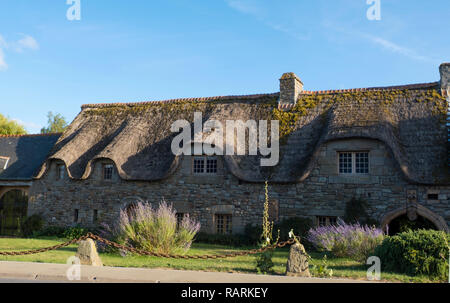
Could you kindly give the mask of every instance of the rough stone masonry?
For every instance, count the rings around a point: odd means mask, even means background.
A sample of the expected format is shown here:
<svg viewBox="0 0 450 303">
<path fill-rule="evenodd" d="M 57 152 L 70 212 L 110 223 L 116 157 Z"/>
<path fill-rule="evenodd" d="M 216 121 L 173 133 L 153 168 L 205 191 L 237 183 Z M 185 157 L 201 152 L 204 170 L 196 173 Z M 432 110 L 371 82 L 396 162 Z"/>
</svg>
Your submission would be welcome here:
<svg viewBox="0 0 450 303">
<path fill-rule="evenodd" d="M 152 102 L 101 104 L 86 104 L 55 145 L 34 180 L 30 189 L 29 214 L 42 214 L 49 224 L 63 226 L 77 225 L 96 226 L 102 222 L 114 223 L 120 212 L 137 201 L 148 201 L 156 205 L 163 199 L 172 204 L 180 215 L 189 214 L 201 222 L 202 230 L 211 233 L 241 233 L 247 223 L 260 224 L 264 200 L 264 181 L 269 180 L 270 209 L 271 217 L 275 221 L 293 217 L 308 217 L 320 224 L 328 224 L 344 216 L 346 203 L 354 197 L 367 200 L 369 216 L 385 227 L 398 218 L 405 216 L 427 220 L 437 229 L 448 230 L 450 222 L 450 181 L 448 173 L 448 130 L 446 124 L 447 103 L 445 99 L 450 77 L 449 63 L 440 65 L 440 81 L 400 86 L 321 91 L 307 91 L 299 77 L 292 73 L 284 74 L 280 80 L 280 93 L 238 96 L 182 99 Z M 194 112 L 202 112 L 204 121 L 214 119 L 223 123 L 227 120 L 280 120 L 280 163 L 274 168 L 264 168 L 259 165 L 260 156 L 174 156 L 169 148 L 174 135 L 170 131 L 170 124 L 179 119 L 193 121 Z"/>
</svg>

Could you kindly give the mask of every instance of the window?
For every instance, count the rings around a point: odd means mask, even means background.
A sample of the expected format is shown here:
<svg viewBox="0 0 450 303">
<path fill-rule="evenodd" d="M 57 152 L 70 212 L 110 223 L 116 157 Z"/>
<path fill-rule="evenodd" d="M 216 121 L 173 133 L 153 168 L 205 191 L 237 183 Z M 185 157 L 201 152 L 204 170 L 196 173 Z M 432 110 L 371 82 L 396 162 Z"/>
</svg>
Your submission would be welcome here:
<svg viewBox="0 0 450 303">
<path fill-rule="evenodd" d="M 216 233 L 219 234 L 231 234 L 232 230 L 232 215 L 222 214 L 217 214 L 215 215 L 216 223 Z"/>
<path fill-rule="evenodd" d="M 8 157 L 4 157 L 0 156 L 0 170 L 4 170 L 6 169 L 10 158 Z"/>
<path fill-rule="evenodd" d="M 74 217 L 73 219 L 74 223 L 78 223 L 79 217 L 79 211 L 78 209 L 74 209 Z"/>
<path fill-rule="evenodd" d="M 111 164 L 106 164 L 104 165 L 103 166 L 103 179 L 106 180 L 112 180 L 113 173 L 114 169 L 114 166 Z"/>
<path fill-rule="evenodd" d="M 339 152 L 339 174 L 369 174 L 369 152 Z"/>
<path fill-rule="evenodd" d="M 357 174 L 368 174 L 369 170 L 369 154 L 366 152 L 362 152 L 364 153 L 355 153 L 355 170 Z"/>
<path fill-rule="evenodd" d="M 61 164 L 60 164 L 58 165 L 57 166 L 57 179 L 60 180 L 64 179 L 65 173 L 66 172 L 65 165 Z"/>
<path fill-rule="evenodd" d="M 217 172 L 217 160 L 216 158 L 208 157 L 195 157 L 193 161 L 193 173 L 196 174 L 216 174 Z"/>
<path fill-rule="evenodd" d="M 207 163 L 206 168 L 206 173 L 217 173 L 217 159 L 207 159 L 206 162 Z"/>
<path fill-rule="evenodd" d="M 439 195 L 436 193 L 430 193 L 427 195 L 428 199 L 429 200 L 439 200 Z"/>
<path fill-rule="evenodd" d="M 95 223 L 99 222 L 98 221 L 98 210 L 94 209 L 93 212 L 92 222 Z"/>
<path fill-rule="evenodd" d="M 193 170 L 195 174 L 202 173 L 204 173 L 204 158 L 194 158 Z"/>
<path fill-rule="evenodd" d="M 343 173 L 344 174 L 348 173 L 352 173 L 352 153 L 340 153 L 339 156 L 339 173 Z"/>
<path fill-rule="evenodd" d="M 337 217 L 325 216 L 317 216 L 317 225 L 320 226 L 336 225 L 337 223 Z"/>
<path fill-rule="evenodd" d="M 337 225 L 337 217 L 328 217 L 328 221 L 329 225 Z"/>
</svg>

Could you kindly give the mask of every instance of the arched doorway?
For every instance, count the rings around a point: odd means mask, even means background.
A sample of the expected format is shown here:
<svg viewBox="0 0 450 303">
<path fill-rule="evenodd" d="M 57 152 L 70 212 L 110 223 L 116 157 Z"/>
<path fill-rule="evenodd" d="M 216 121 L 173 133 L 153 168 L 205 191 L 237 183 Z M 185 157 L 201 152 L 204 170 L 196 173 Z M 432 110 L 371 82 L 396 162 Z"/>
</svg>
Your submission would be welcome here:
<svg viewBox="0 0 450 303">
<path fill-rule="evenodd" d="M 17 189 L 13 189 L 5 193 L 0 199 L 0 235 L 15 236 L 20 234 L 21 223 L 22 223 L 27 214 L 28 202 L 28 196 L 26 192 L 22 190 Z"/>
<path fill-rule="evenodd" d="M 132 214 L 138 203 L 144 203 L 144 200 L 141 198 L 137 196 L 129 196 L 131 197 L 126 197 L 122 199 L 121 205 L 122 205 L 120 209 L 121 210 L 125 211 L 128 216 L 129 216 Z"/>
<path fill-rule="evenodd" d="M 417 204 L 413 211 L 413 214 L 411 214 L 411 209 L 409 213 L 405 207 L 394 210 L 388 213 L 382 218 L 381 223 L 382 229 L 392 235 L 396 233 L 401 232 L 409 228 L 412 229 L 431 229 L 440 230 L 444 231 L 449 232 L 448 226 L 445 220 L 440 216 L 421 205 Z"/>
<path fill-rule="evenodd" d="M 437 226 L 432 222 L 426 218 L 419 215 L 415 220 L 410 220 L 405 213 L 405 215 L 401 215 L 393 219 L 388 225 L 388 231 L 389 235 L 395 235 L 395 234 L 409 230 L 426 229 L 438 230 Z"/>
</svg>

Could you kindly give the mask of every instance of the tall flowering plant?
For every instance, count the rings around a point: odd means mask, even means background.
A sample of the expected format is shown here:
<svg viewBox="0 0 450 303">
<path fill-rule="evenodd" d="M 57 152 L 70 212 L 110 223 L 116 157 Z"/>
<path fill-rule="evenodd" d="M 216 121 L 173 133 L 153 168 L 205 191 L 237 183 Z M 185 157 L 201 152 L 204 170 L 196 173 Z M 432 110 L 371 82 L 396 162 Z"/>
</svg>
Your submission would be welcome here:
<svg viewBox="0 0 450 303">
<path fill-rule="evenodd" d="M 273 222 L 270 222 L 269 217 L 269 205 L 268 184 L 268 180 L 265 183 L 265 201 L 264 206 L 262 227 L 263 229 L 261 237 L 261 241 L 260 246 L 263 248 L 277 243 L 279 239 L 279 234 L 275 242 L 273 239 Z M 270 273 L 274 265 L 272 260 L 273 254 L 273 250 L 269 249 L 262 253 L 257 256 L 256 265 L 258 273 Z"/>
<path fill-rule="evenodd" d="M 338 257 L 346 257 L 354 259 L 361 262 L 365 261 L 370 254 L 383 240 L 385 236 L 382 230 L 378 228 L 365 225 L 363 226 L 358 223 L 352 224 L 345 223 L 342 219 L 338 219 L 337 225 L 322 226 L 316 227 L 309 230 L 307 238 L 319 251 L 329 251 Z"/>
<path fill-rule="evenodd" d="M 148 202 L 139 202 L 133 205 L 128 211 L 122 210 L 120 214 L 119 222 L 114 228 L 104 227 L 105 234 L 119 243 L 128 245 L 143 250 L 160 253 L 185 253 L 189 250 L 193 240 L 200 228 L 200 223 L 186 215 L 181 222 L 177 224 L 176 212 L 171 205 L 169 205 L 163 200 L 156 209 Z"/>
</svg>

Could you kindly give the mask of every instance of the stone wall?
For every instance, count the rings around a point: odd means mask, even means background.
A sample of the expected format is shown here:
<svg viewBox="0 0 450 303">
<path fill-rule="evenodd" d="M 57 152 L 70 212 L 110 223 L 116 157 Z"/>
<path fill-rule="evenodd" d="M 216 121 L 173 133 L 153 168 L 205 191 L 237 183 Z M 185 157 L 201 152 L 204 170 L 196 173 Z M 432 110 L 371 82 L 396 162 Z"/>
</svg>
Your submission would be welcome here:
<svg viewBox="0 0 450 303">
<path fill-rule="evenodd" d="M 158 203 L 163 198 L 174 205 L 178 212 L 188 213 L 200 220 L 203 232 L 215 232 L 215 214 L 232 214 L 233 233 L 241 233 L 247 223 L 261 224 L 264 199 L 264 184 L 242 182 L 232 175 L 223 164 L 222 158 L 218 156 L 218 174 L 214 176 L 192 175 L 192 157 L 185 156 L 178 170 L 167 179 L 156 182 L 125 181 L 120 179 L 116 173 L 111 181 L 102 180 L 101 166 L 106 160 L 96 162 L 93 175 L 89 179 L 81 181 L 65 179 L 57 181 L 55 162 L 41 179 L 33 182 L 30 192 L 29 214 L 40 213 L 52 224 L 63 226 L 79 224 L 90 226 L 103 222 L 115 222 L 121 209 L 138 199 Z M 318 216 L 343 216 L 346 202 L 353 197 L 363 197 L 369 204 L 369 214 L 380 222 L 385 214 L 405 207 L 408 189 L 417 192 L 417 202 L 444 219 L 448 226 L 450 222 L 450 208 L 447 201 L 450 196 L 450 187 L 419 186 L 407 183 L 393 158 L 389 149 L 379 140 L 350 139 L 330 142 L 322 146 L 311 175 L 302 183 L 292 184 L 270 184 L 269 191 L 272 206 L 278 209 L 277 214 L 279 219 L 301 216 L 314 219 Z M 338 174 L 338 151 L 361 151 L 370 152 L 370 174 L 366 176 L 343 176 Z M 427 199 L 429 193 L 438 193 L 438 199 L 432 201 Z M 74 222 L 74 212 L 78 209 L 78 223 Z M 93 222 L 95 209 L 98 214 L 98 222 Z"/>
</svg>

